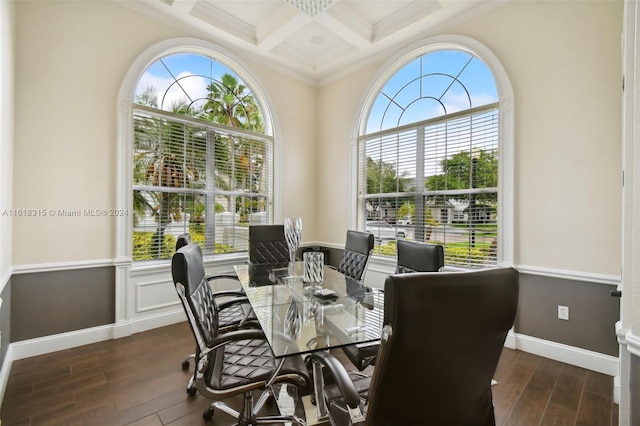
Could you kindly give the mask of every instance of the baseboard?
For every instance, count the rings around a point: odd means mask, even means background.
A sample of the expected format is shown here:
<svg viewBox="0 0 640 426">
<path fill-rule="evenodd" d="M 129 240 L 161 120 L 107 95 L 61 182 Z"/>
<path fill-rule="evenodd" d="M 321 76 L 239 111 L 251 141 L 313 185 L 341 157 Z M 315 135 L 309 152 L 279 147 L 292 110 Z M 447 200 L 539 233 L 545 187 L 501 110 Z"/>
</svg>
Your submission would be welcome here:
<svg viewBox="0 0 640 426">
<path fill-rule="evenodd" d="M 13 361 L 13 345 L 9 343 L 0 372 L 0 403 L 3 401 Z"/>
<path fill-rule="evenodd" d="M 180 306 L 180 309 L 173 311 L 129 321 L 123 321 L 113 325 L 113 333 L 112 338 L 116 339 L 137 333 L 174 324 L 180 322 L 186 321 L 186 317 L 183 309 Z"/>
<path fill-rule="evenodd" d="M 506 347 L 510 349 L 516 349 L 516 338 L 515 334 L 512 328 L 508 333 L 505 340 L 504 347 Z"/>
<path fill-rule="evenodd" d="M 16 360 L 72 348 L 101 341 L 125 337 L 129 335 L 185 321 L 184 311 L 182 309 L 166 313 L 123 322 L 53 335 L 16 342 L 11 344 L 13 351 L 13 360 Z"/>
<path fill-rule="evenodd" d="M 573 365 L 615 377 L 619 374 L 619 358 L 584 349 L 516 333 L 514 333 L 515 349 L 534 354 L 568 364 Z"/>
</svg>

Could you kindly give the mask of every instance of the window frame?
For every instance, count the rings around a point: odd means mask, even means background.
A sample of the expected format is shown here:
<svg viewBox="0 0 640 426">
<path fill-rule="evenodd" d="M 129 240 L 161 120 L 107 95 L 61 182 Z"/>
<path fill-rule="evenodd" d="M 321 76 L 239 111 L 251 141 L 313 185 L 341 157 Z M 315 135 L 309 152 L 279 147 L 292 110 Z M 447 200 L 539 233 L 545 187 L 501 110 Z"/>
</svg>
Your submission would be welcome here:
<svg viewBox="0 0 640 426">
<path fill-rule="evenodd" d="M 498 214 L 497 221 L 498 228 L 496 262 L 497 266 L 512 266 L 514 262 L 515 235 L 514 224 L 514 105 L 513 89 L 507 74 L 500 61 L 491 50 L 478 41 L 469 37 L 457 35 L 439 35 L 419 41 L 408 46 L 386 62 L 373 77 L 360 102 L 359 114 L 356 118 L 351 139 L 351 197 L 350 227 L 357 228 L 359 224 L 359 213 L 358 206 L 360 195 L 358 191 L 360 152 L 359 140 L 361 136 L 366 134 L 367 120 L 377 96 L 389 79 L 408 63 L 421 56 L 441 50 L 458 50 L 474 55 L 486 65 L 492 73 L 495 81 L 498 98 Z M 374 255 L 374 259 L 386 263 L 389 257 Z M 458 268 L 447 266 L 452 269 Z"/>
<path fill-rule="evenodd" d="M 188 37 L 165 40 L 150 47 L 136 58 L 129 69 L 121 86 L 118 98 L 117 177 L 117 197 L 116 204 L 119 209 L 129 212 L 127 216 L 116 217 L 116 258 L 118 264 L 129 265 L 134 269 L 168 265 L 171 259 L 163 259 L 139 261 L 133 261 L 133 222 L 131 217 L 133 206 L 133 117 L 136 106 L 134 96 L 138 82 L 148 67 L 157 60 L 168 55 L 184 53 L 200 55 L 211 58 L 233 71 L 251 91 L 263 115 L 265 133 L 261 136 L 272 140 L 271 176 L 272 180 L 272 209 L 271 221 L 280 216 L 281 204 L 280 176 L 279 167 L 281 155 L 281 146 L 279 132 L 275 124 L 277 119 L 263 85 L 250 73 L 248 66 L 226 49 L 207 41 Z M 207 256 L 205 260 L 232 258 L 246 258 L 246 252 L 236 252 L 229 254 L 212 254 Z"/>
</svg>

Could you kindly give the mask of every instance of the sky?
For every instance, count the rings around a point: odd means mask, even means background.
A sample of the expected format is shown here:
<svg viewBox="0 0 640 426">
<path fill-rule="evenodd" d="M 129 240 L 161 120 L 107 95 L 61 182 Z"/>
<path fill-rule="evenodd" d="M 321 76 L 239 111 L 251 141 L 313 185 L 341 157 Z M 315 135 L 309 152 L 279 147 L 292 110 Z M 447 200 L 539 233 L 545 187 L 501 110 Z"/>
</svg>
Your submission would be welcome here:
<svg viewBox="0 0 640 426">
<path fill-rule="evenodd" d="M 136 90 L 136 95 L 149 86 L 154 86 L 158 98 L 159 108 L 170 111 L 172 104 L 187 99 L 186 92 L 191 100 L 202 99 L 207 96 L 207 87 L 212 79 L 220 80 L 221 75 L 227 73 L 233 75 L 241 82 L 242 80 L 230 69 L 213 59 L 195 54 L 173 54 L 160 59 L 149 66 L 139 81 Z M 180 84 L 175 84 L 177 79 Z"/>
<path fill-rule="evenodd" d="M 367 121 L 366 132 L 370 133 L 420 121 L 450 113 L 495 102 L 497 101 L 497 91 L 493 77 L 489 69 L 481 60 L 466 52 L 451 50 L 445 50 L 426 54 L 410 62 L 394 74 L 385 84 L 373 104 Z"/>
<path fill-rule="evenodd" d="M 498 98 L 494 78 L 487 66 L 478 58 L 466 52 L 454 50 L 445 50 L 427 54 L 417 58 L 406 65 L 389 78 L 374 101 L 367 120 L 366 133 L 372 133 L 426 120 L 448 114 L 497 102 Z M 441 162 L 444 157 L 449 158 L 459 152 L 478 149 L 491 150 L 497 147 L 497 132 L 482 133 L 482 128 L 494 130 L 488 123 L 496 123 L 492 117 L 486 124 L 480 124 L 480 117 L 473 119 L 473 138 L 469 118 L 456 119 L 460 126 L 450 125 L 445 128 L 440 124 L 432 126 L 426 135 L 424 172 L 426 176 L 442 173 Z M 366 156 L 394 165 L 401 175 L 411 178 L 416 176 L 416 131 L 406 131 L 398 136 L 391 134 L 382 138 L 378 137 L 367 139 Z"/>
<path fill-rule="evenodd" d="M 426 54 L 410 62 L 397 72 L 387 81 L 372 107 L 367 121 L 367 133 L 373 132 L 427 119 L 449 113 L 469 108 L 469 97 L 473 107 L 479 106 L 497 101 L 497 92 L 491 72 L 481 60 L 466 52 L 451 50 L 446 50 Z M 172 104 L 187 99 L 186 92 L 191 100 L 202 99 L 207 95 L 207 87 L 211 79 L 219 79 L 222 74 L 229 73 L 241 80 L 234 72 L 214 59 L 195 54 L 173 54 L 157 60 L 146 71 L 138 83 L 136 94 L 140 93 L 144 88 L 151 86 L 155 87 L 160 108 L 170 110 Z M 457 77 L 459 81 L 455 81 L 451 77 Z"/>
</svg>

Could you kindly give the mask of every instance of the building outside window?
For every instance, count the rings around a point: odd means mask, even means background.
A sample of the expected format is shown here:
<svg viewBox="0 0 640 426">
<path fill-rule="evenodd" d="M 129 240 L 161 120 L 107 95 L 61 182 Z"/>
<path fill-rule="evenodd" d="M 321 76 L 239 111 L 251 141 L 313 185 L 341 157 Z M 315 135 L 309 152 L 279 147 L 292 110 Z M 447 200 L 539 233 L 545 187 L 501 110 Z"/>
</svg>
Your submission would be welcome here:
<svg viewBox="0 0 640 426">
<path fill-rule="evenodd" d="M 499 105 L 495 81 L 489 68 L 477 56 L 462 50 L 446 49 L 424 54 L 408 62 L 387 79 L 372 101 L 358 140 L 358 228 L 374 234 L 376 241 L 375 254 L 395 257 L 395 239 L 400 238 L 444 245 L 446 265 L 472 268 L 491 266 L 497 264 L 499 199 L 498 183 L 499 159 Z"/>
<path fill-rule="evenodd" d="M 137 84 L 133 110 L 133 228 L 132 241 L 134 261 L 170 258 L 175 250 L 175 240 L 178 235 L 189 232 L 194 242 L 201 244 L 205 255 L 246 251 L 249 223 L 271 223 L 273 214 L 273 157 L 274 141 L 265 124 L 266 115 L 253 91 L 233 70 L 212 58 L 198 54 L 180 53 L 161 57 L 148 67 Z"/>
</svg>

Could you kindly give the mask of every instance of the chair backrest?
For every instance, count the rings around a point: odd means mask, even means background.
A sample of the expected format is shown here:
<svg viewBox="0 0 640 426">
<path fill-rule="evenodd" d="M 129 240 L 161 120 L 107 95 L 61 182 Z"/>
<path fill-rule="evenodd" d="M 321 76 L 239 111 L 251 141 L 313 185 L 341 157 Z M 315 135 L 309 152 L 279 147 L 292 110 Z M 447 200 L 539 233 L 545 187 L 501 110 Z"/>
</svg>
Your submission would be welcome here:
<svg viewBox="0 0 640 426">
<path fill-rule="evenodd" d="M 283 263 L 289 261 L 289 253 L 284 230 L 284 225 L 251 225 L 249 228 L 249 259 L 251 263 L 258 264 L 266 264 Z"/>
<path fill-rule="evenodd" d="M 347 230 L 345 249 L 338 267 L 340 272 L 356 280 L 361 281 L 366 268 L 374 246 L 374 234 L 351 230 Z"/>
<path fill-rule="evenodd" d="M 399 239 L 397 242 L 397 261 L 396 274 L 401 273 L 426 272 L 438 272 L 444 265 L 444 249 L 442 245 L 436 245 Z"/>
<path fill-rule="evenodd" d="M 201 248 L 199 244 L 190 244 L 180 248 L 172 257 L 172 277 L 190 323 L 192 330 L 200 348 L 204 348 L 209 343 L 218 335 L 218 313 L 212 290 L 206 278 Z"/>
<path fill-rule="evenodd" d="M 518 272 L 512 268 L 495 268 L 479 271 L 402 274 L 390 275 L 385 282 L 384 315 L 385 332 L 389 332 L 387 339 L 383 338 L 369 392 L 369 404 L 366 424 L 378 425 L 395 424 L 443 424 L 494 425 L 491 384 L 507 333 L 514 323 L 518 305 Z"/>
<path fill-rule="evenodd" d="M 191 235 L 188 233 L 183 233 L 178 236 L 176 240 L 176 245 L 175 249 L 176 251 L 185 246 L 189 244 L 191 244 L 192 240 L 191 239 Z"/>
</svg>

